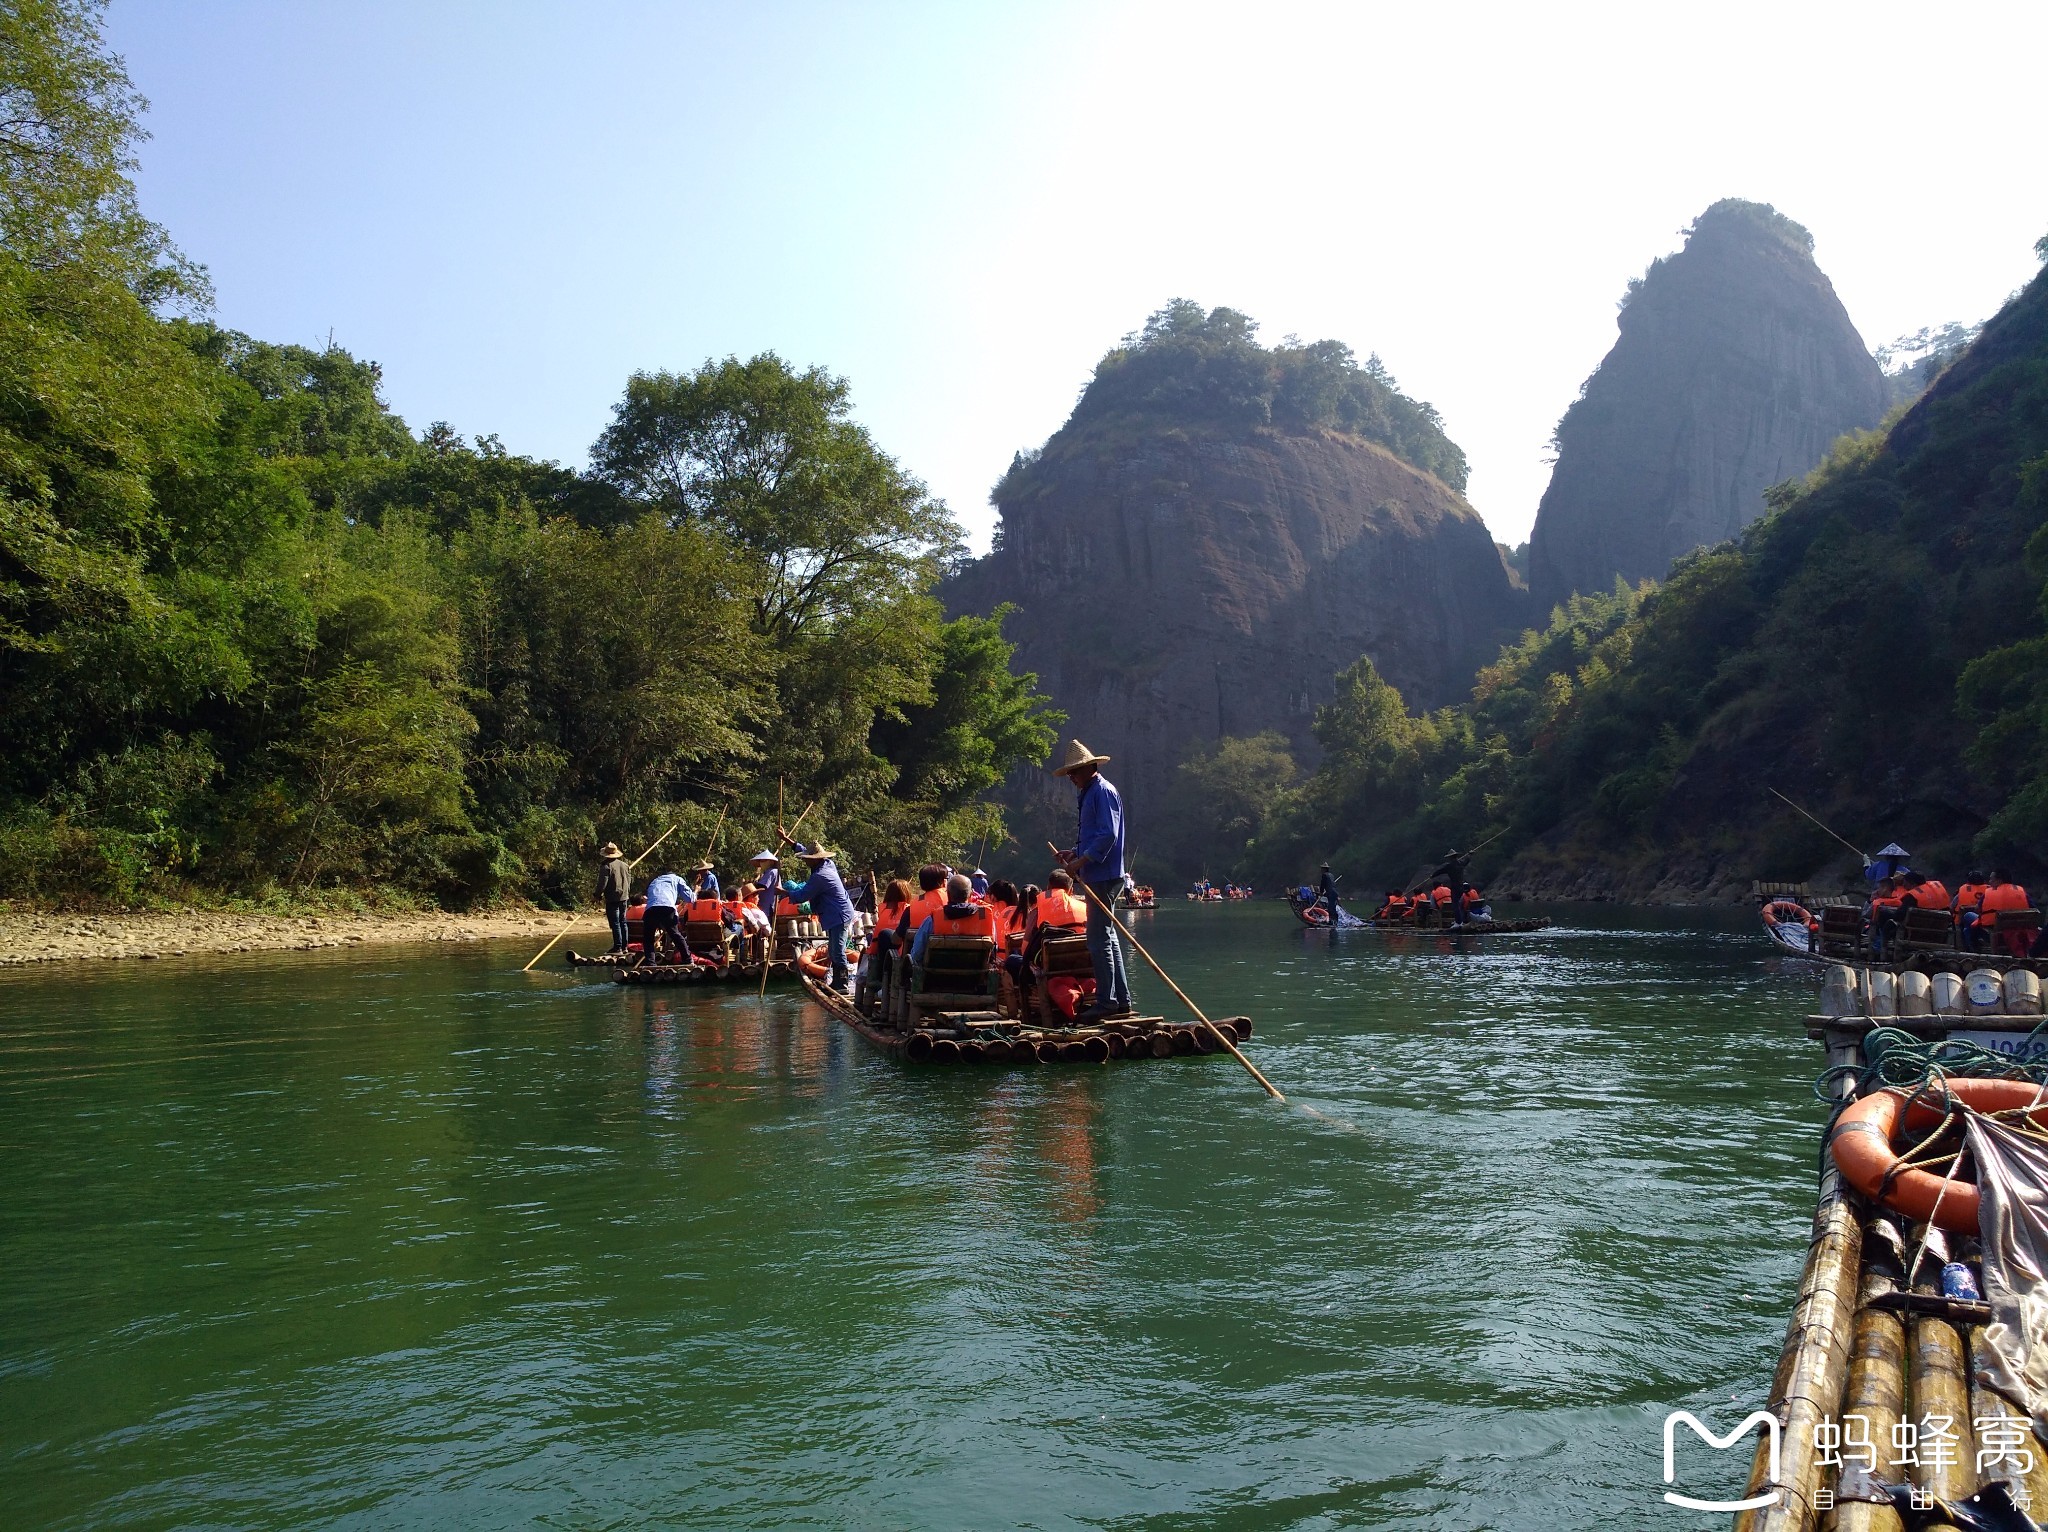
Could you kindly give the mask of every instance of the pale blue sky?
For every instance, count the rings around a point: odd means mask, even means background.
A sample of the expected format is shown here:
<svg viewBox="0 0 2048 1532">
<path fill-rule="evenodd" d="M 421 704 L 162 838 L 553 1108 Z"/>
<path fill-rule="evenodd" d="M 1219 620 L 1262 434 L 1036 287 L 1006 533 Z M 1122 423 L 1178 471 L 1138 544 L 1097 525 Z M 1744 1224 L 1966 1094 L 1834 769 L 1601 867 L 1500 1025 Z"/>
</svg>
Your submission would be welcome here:
<svg viewBox="0 0 2048 1532">
<path fill-rule="evenodd" d="M 1378 352 L 1408 390 L 1435 403 L 1474 463 L 1471 498 L 1503 541 L 1523 539 L 1547 478 L 1543 443 L 1608 344 L 1622 287 L 1719 196 L 1768 200 L 1815 231 L 1818 257 L 1871 346 L 1928 323 L 1981 319 L 2038 268 L 2030 247 L 2048 228 L 2037 69 L 2048 52 L 2048 5 L 1595 6 L 1059 4 L 471 4 L 354 0 L 114 0 L 110 33 L 152 106 L 140 180 L 146 206 L 214 276 L 221 322 L 273 340 L 338 343 L 383 363 L 389 400 L 417 430 L 437 419 L 579 467 L 630 372 L 768 349 L 848 375 L 860 418 L 985 541 L 988 490 L 1013 453 L 1056 429 L 1100 352 L 1175 295 L 1245 309 L 1274 340 L 1291 331 Z"/>
</svg>

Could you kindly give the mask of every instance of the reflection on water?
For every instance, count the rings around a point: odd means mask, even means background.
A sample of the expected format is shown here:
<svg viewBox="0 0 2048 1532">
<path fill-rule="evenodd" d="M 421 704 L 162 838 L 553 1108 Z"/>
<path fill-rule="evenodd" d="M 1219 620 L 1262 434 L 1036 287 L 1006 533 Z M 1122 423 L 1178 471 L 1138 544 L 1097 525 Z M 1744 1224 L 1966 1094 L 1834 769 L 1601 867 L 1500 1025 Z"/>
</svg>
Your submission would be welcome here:
<svg viewBox="0 0 2048 1532">
<path fill-rule="evenodd" d="M 522 951 L 299 955 L 0 977 L 0 1484 L 20 1525 L 388 1524 L 1603 1527 L 1685 1525 L 1659 1498 L 1664 1411 L 1738 1409 L 1766 1388 L 1810 1213 L 1818 1063 L 1798 1024 L 1814 980 L 1772 956 L 1744 917 L 1572 909 L 1539 936 L 1474 939 L 1307 931 L 1265 904 L 1161 908 L 1141 935 L 1213 1013 L 1256 1016 L 1252 1055 L 1293 1100 L 1275 1106 L 1225 1056 L 1126 1065 L 913 1071 L 879 1056 L 794 994 L 630 989 L 564 971 L 521 977 Z M 1168 1007 L 1157 981 L 1139 975 L 1140 1000 Z"/>
</svg>

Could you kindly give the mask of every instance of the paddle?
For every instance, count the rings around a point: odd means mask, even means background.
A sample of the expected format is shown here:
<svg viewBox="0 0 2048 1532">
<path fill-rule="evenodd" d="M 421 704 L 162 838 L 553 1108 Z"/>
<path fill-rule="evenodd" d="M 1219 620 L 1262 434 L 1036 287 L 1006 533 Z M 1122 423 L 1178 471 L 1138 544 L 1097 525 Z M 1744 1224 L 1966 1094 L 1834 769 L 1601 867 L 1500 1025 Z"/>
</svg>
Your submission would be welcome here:
<svg viewBox="0 0 2048 1532">
<path fill-rule="evenodd" d="M 1283 1102 L 1287 1099 L 1238 1048 L 1232 1038 L 1221 1030 L 1180 987 L 1113 911 L 1085 881 L 1077 879 L 1087 897 L 1096 904 L 1115 927 L 1127 938 L 1148 964 L 1208 1030 L 1264 1089 L 1274 1099 Z M 1057 847 L 1047 842 L 1057 859 L 1062 855 Z"/>
<path fill-rule="evenodd" d="M 528 972 L 564 937 L 585 917 L 579 913 L 537 953 L 521 971 Z M 629 870 L 647 857 L 680 827 L 681 820 L 673 825 L 629 863 Z"/>
</svg>

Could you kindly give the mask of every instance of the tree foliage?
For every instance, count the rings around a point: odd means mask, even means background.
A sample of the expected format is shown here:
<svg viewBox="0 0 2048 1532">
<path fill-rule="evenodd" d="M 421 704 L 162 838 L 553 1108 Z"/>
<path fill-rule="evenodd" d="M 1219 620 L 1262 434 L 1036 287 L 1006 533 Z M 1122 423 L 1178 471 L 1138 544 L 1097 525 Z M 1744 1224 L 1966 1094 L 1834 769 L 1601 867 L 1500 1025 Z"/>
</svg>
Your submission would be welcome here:
<svg viewBox="0 0 2048 1532">
<path fill-rule="evenodd" d="M 1267 426 L 1296 431 L 1328 429 L 1365 437 L 1462 492 L 1469 472 L 1463 452 L 1448 438 L 1436 409 L 1405 395 L 1375 355 L 1361 366 L 1350 349 L 1334 339 L 1303 343 L 1290 338 L 1272 349 L 1257 342 L 1257 323 L 1238 311 L 1220 307 L 1206 311 L 1187 299 L 1175 299 L 1101 358 L 1068 423 L 1069 430 L 1133 419 L 1163 419 L 1178 425 L 1203 424 L 1236 432 Z M 996 498 L 1007 499 L 1027 482 L 1032 461 L 1020 453 Z"/>
<path fill-rule="evenodd" d="M 978 796 L 1019 762 L 1044 757 L 1052 721 L 1030 677 L 1013 674 L 999 618 L 946 623 L 930 591 L 961 535 L 949 515 L 850 418 L 844 381 L 766 356 L 632 378 L 587 477 L 436 426 L 418 437 L 384 405 L 379 368 L 342 350 L 270 345 L 165 308 L 204 289 L 135 205 L 126 177 L 140 103 L 101 41 L 94 7 L 24 2 L 0 16 L 0 238 L 0 895 L 55 899 L 381 888 L 461 904 L 511 891 L 553 899 L 581 895 L 595 843 L 676 832 L 693 857 L 726 811 L 724 852 L 770 840 L 779 797 L 859 858 L 898 866 L 985 829 Z"/>
</svg>

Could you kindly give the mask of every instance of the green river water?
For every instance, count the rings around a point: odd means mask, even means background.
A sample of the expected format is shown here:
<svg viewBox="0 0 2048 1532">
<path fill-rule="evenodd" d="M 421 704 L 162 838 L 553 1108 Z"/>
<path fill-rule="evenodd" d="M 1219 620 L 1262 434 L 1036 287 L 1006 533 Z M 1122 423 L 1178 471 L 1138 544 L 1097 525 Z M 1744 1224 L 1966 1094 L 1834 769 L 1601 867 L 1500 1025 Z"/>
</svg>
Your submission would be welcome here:
<svg viewBox="0 0 2048 1532">
<path fill-rule="evenodd" d="M 1226 1056 L 1085 1067 L 915 1069 L 880 1056 L 792 990 L 710 994 L 627 989 L 562 969 L 522 977 L 525 947 L 395 948 L 13 972 L 0 985 L 0 1521 L 7 1527 L 629 1527 L 1598 1528 L 1726 1525 L 1661 1503 L 1663 1416 L 1684 1405 L 1725 1429 L 1764 1396 L 1794 1291 L 1812 1207 L 1819 1054 L 1796 1023 L 1816 991 L 1740 914 L 1564 908 L 1552 933 L 1465 942 L 1302 931 L 1280 905 L 1162 907 L 1139 934 L 1211 1012 L 1258 1018 L 1250 1053 L 1296 1104 L 1271 1104 Z M 1171 1009 L 1148 972 L 1133 981 L 1147 1008 Z"/>
</svg>

